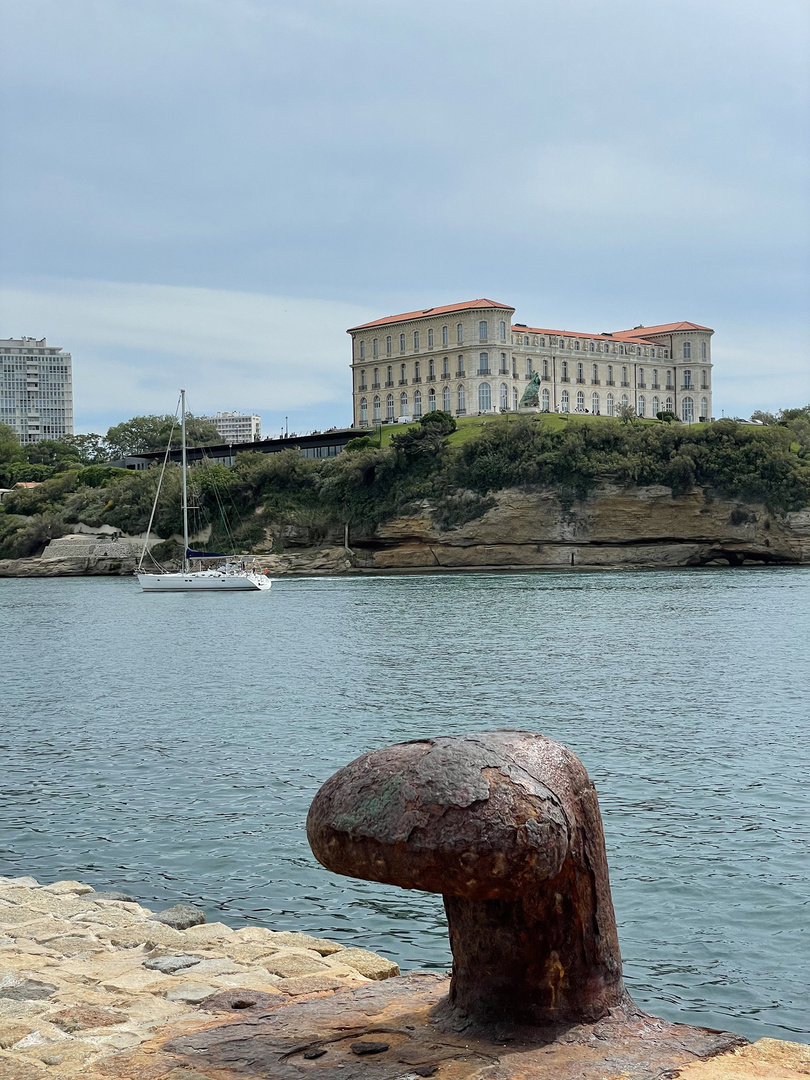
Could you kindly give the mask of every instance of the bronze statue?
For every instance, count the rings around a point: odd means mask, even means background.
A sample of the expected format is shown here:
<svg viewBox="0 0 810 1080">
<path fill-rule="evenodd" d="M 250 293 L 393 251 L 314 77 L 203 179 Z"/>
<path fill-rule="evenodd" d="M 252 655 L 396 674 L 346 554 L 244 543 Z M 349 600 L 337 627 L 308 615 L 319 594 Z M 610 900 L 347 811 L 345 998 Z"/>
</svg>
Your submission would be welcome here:
<svg viewBox="0 0 810 1080">
<path fill-rule="evenodd" d="M 538 372 L 534 371 L 519 403 L 520 407 L 526 406 L 531 407 L 538 407 L 540 402 L 540 377 Z"/>
</svg>

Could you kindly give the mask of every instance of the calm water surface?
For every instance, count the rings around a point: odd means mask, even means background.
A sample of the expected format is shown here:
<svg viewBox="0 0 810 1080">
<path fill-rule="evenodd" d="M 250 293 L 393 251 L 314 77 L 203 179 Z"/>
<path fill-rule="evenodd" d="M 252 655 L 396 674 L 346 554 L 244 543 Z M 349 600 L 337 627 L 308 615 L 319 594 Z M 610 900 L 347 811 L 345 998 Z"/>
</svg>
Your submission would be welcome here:
<svg viewBox="0 0 810 1080">
<path fill-rule="evenodd" d="M 808 725 L 810 570 L 768 569 L 683 572 L 423 576 L 350 580 L 282 580 L 269 595 L 145 596 L 130 579 L 0 580 L 2 675 L 0 707 L 0 873 L 31 874 L 46 882 L 62 876 L 129 890 L 150 906 L 187 899 L 234 925 L 251 921 L 328 936 L 393 956 L 404 969 L 448 966 L 449 957 L 440 898 L 336 877 L 314 863 L 303 827 L 310 799 L 330 773 L 369 748 L 416 737 L 505 726 L 536 729 L 567 744 L 581 756 L 600 793 L 627 984 L 638 1002 L 663 1016 L 741 1032 L 810 1041 Z"/>
</svg>

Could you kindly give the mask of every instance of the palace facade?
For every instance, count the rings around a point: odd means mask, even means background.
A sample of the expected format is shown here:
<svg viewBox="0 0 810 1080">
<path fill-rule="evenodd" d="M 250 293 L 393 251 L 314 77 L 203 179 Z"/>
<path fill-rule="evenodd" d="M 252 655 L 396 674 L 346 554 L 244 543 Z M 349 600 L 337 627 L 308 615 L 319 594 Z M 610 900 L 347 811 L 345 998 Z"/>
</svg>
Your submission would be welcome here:
<svg viewBox="0 0 810 1080">
<path fill-rule="evenodd" d="M 517 411 L 527 383 L 537 371 L 541 382 L 540 411 L 616 416 L 624 405 L 633 408 L 638 416 L 650 418 L 662 411 L 673 411 L 685 424 L 707 420 L 712 417 L 711 374 L 711 329 L 687 321 L 607 333 L 583 333 L 530 326 L 513 321 L 515 309 L 486 298 L 387 317 L 351 328 L 354 425 L 364 427 L 418 417 L 438 408 L 458 416 Z"/>
</svg>

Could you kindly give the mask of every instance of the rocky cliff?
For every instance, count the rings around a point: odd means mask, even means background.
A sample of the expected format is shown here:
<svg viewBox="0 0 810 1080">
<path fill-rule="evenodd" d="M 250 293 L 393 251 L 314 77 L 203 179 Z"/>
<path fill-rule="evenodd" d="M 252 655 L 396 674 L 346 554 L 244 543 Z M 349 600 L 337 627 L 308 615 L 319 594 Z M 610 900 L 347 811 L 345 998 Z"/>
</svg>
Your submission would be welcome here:
<svg viewBox="0 0 810 1080">
<path fill-rule="evenodd" d="M 664 486 L 626 488 L 604 484 L 584 499 L 568 502 L 551 488 L 501 490 L 484 503 L 472 496 L 466 506 L 487 508 L 480 515 L 448 528 L 442 525 L 439 509 L 426 501 L 413 506 L 409 514 L 387 521 L 372 532 L 350 534 L 350 551 L 341 546 L 306 545 L 306 538 L 298 535 L 294 552 L 256 555 L 273 576 L 306 574 L 321 575 L 378 571 L 529 568 L 546 569 L 623 567 L 630 568 L 785 564 L 810 564 L 810 508 L 787 514 L 772 513 L 765 506 L 716 496 L 711 491 L 698 488 L 678 496 Z M 105 542 L 70 559 L 67 545 L 62 541 L 53 543 L 38 559 L 0 561 L 0 576 L 48 576 L 131 573 L 135 563 L 129 552 Z M 465 506 L 462 492 L 457 505 Z"/>
</svg>

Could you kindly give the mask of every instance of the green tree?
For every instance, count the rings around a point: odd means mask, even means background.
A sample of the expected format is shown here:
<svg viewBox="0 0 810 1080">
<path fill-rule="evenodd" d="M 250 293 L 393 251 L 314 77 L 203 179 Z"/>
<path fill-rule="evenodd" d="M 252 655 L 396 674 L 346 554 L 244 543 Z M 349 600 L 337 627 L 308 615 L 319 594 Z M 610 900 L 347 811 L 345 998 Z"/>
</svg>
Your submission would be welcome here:
<svg viewBox="0 0 810 1080">
<path fill-rule="evenodd" d="M 29 445 L 26 449 L 26 455 L 30 464 L 44 465 L 51 466 L 57 470 L 71 467 L 76 468 L 81 463 L 78 450 L 62 441 L 43 439 Z"/>
<path fill-rule="evenodd" d="M 172 446 L 178 446 L 180 439 L 180 423 L 174 415 L 161 415 L 138 416 L 108 429 L 106 440 L 112 455 L 120 457 L 165 449 L 171 439 Z M 188 446 L 200 446 L 221 443 L 221 437 L 212 421 L 194 417 L 190 412 L 186 417 L 186 440 Z"/>
<path fill-rule="evenodd" d="M 104 438 L 100 434 L 90 433 L 91 434 L 65 435 L 60 441 L 77 452 L 80 462 L 84 465 L 93 465 L 102 464 L 108 460 L 111 456 L 110 450 Z"/>
</svg>

